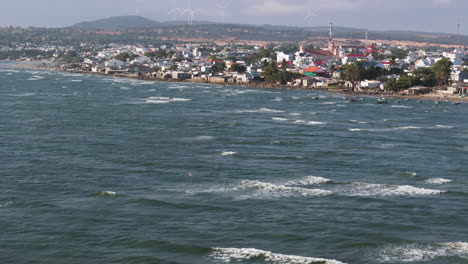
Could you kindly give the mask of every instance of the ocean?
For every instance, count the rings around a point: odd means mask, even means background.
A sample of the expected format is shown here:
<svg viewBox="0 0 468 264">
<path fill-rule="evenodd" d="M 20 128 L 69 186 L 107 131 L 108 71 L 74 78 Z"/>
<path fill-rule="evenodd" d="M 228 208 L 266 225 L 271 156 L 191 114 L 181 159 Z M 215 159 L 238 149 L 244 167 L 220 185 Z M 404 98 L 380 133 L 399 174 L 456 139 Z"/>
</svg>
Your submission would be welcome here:
<svg viewBox="0 0 468 264">
<path fill-rule="evenodd" d="M 468 263 L 468 162 L 468 105 L 423 101 L 390 99 L 388 105 L 380 105 L 371 96 L 352 104 L 337 94 L 323 92 L 180 83 L 160 83 L 130 79 L 47 71 L 10 68 L 9 63 L 0 63 L 0 263 L 268 263 L 280 264 L 293 263 Z"/>
</svg>

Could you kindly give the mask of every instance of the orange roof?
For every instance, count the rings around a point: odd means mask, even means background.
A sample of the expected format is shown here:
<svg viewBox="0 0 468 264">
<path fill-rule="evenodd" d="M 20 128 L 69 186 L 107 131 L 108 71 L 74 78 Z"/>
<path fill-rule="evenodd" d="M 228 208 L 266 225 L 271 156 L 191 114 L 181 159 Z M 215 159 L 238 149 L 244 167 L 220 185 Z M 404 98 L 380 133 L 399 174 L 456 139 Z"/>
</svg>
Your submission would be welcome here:
<svg viewBox="0 0 468 264">
<path fill-rule="evenodd" d="M 304 72 L 322 73 L 325 73 L 326 71 L 320 67 L 310 67 L 306 69 L 305 68 Z"/>
</svg>

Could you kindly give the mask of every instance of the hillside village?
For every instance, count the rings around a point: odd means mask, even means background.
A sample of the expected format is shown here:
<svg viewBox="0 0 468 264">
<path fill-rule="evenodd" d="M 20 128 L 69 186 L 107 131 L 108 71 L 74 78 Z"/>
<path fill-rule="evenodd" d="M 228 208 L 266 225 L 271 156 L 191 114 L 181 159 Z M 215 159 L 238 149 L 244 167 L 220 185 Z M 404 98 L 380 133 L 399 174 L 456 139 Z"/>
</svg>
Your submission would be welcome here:
<svg viewBox="0 0 468 264">
<path fill-rule="evenodd" d="M 185 81 L 224 84 L 257 85 L 279 85 L 306 89 L 339 87 L 353 91 L 366 92 L 394 92 L 404 94 L 419 94 L 436 90 L 442 94 L 465 94 L 468 86 L 468 72 L 467 53 L 464 48 L 452 49 L 421 48 L 406 46 L 392 46 L 382 43 L 373 43 L 366 41 L 353 45 L 338 44 L 334 39 L 333 27 L 331 24 L 328 45 L 323 47 L 304 44 L 300 45 L 291 44 L 271 45 L 235 45 L 193 44 L 150 46 L 115 44 L 98 44 L 82 43 L 78 46 L 36 45 L 28 43 L 19 45 L 0 46 L 0 54 L 23 54 L 17 59 L 30 60 L 49 59 L 43 66 L 50 67 L 57 67 L 62 70 L 94 73 L 98 74 L 127 76 L 154 80 Z M 2 59 L 16 59 L 9 57 Z"/>
</svg>

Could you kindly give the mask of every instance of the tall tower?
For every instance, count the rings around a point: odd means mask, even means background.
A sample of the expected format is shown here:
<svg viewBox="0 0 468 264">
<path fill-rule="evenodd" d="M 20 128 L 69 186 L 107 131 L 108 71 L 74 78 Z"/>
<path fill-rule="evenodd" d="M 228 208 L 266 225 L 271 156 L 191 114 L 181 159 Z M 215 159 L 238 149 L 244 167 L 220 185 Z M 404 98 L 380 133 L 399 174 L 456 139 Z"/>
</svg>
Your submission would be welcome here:
<svg viewBox="0 0 468 264">
<path fill-rule="evenodd" d="M 462 49 L 460 43 L 460 17 L 458 17 L 457 20 L 457 46 L 461 49 Z"/>
<path fill-rule="evenodd" d="M 333 27 L 333 23 L 330 19 L 329 37 L 329 41 L 328 46 L 329 51 L 333 53 L 335 55 L 336 55 L 336 51 L 335 46 L 333 39 L 334 35 Z"/>
</svg>

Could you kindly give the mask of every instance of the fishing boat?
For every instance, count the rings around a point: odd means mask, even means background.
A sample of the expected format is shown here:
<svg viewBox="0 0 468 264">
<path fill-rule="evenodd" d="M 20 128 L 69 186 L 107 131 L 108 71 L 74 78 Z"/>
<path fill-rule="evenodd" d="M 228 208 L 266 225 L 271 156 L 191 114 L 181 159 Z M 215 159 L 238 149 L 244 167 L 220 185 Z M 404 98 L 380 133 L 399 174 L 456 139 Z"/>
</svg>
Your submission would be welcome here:
<svg viewBox="0 0 468 264">
<path fill-rule="evenodd" d="M 387 98 L 378 98 L 377 101 L 378 104 L 388 104 L 388 102 Z"/>
</svg>

